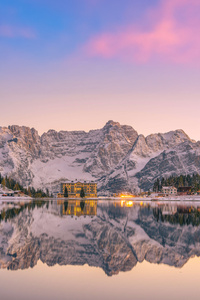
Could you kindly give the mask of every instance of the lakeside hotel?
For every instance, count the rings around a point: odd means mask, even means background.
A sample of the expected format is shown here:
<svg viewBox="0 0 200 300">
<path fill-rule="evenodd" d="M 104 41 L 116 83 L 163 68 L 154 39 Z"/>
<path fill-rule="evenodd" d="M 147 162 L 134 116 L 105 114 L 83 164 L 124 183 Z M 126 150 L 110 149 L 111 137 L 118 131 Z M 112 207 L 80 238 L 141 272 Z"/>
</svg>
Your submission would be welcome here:
<svg viewBox="0 0 200 300">
<path fill-rule="evenodd" d="M 61 183 L 61 193 L 60 193 L 56 196 L 59 198 L 64 198 L 65 188 L 67 188 L 69 198 L 79 198 L 80 196 L 81 189 L 83 188 L 85 195 L 86 198 L 96 198 L 97 196 L 97 183 L 93 181 L 82 181 L 84 182 L 78 181 L 68 181 Z"/>
</svg>

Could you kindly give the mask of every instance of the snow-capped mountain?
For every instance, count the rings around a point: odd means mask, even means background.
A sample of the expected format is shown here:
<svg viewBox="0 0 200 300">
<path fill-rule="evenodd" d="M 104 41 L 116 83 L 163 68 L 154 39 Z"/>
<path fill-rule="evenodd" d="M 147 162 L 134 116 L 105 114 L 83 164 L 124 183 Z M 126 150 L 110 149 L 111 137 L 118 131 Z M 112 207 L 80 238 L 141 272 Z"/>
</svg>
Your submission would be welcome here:
<svg viewBox="0 0 200 300">
<path fill-rule="evenodd" d="M 19 181 L 25 186 L 31 185 L 36 188 L 40 187 L 44 188 L 47 187 L 51 190 L 58 190 L 60 182 L 64 180 L 94 180 L 98 182 L 98 189 L 100 193 L 112 192 L 126 190 L 134 191 L 140 188 L 146 190 L 152 187 L 153 182 L 159 177 L 164 176 L 183 174 L 191 174 L 195 172 L 200 172 L 200 142 L 196 142 L 190 139 L 182 130 L 178 130 L 163 134 L 153 134 L 146 137 L 139 135 L 131 126 L 121 125 L 117 122 L 109 121 L 102 129 L 92 130 L 88 132 L 80 131 L 60 131 L 50 130 L 41 136 L 39 136 L 37 131 L 33 128 L 15 125 L 7 127 L 0 127 L 0 172 L 3 176 L 8 175 Z"/>
</svg>

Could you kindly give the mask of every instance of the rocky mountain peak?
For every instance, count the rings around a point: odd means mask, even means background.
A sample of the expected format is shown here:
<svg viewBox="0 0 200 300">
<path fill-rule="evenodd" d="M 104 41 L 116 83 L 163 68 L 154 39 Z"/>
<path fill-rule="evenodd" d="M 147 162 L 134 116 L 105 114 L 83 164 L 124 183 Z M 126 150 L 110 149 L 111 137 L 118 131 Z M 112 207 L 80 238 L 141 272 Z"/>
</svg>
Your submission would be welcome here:
<svg viewBox="0 0 200 300">
<path fill-rule="evenodd" d="M 22 148 L 28 152 L 32 155 L 37 156 L 39 152 L 40 144 L 40 136 L 39 136 L 37 131 L 33 128 L 30 128 L 25 126 L 11 125 L 13 126 L 8 126 L 8 128 L 10 132 L 13 136 L 13 141 L 17 140 L 16 141 L 20 148 Z M 10 146 L 12 149 L 13 144 L 11 143 L 10 142 Z M 13 151 L 15 151 L 14 149 L 13 147 Z M 11 142 L 12 142 L 12 140 L 10 141 Z"/>
<path fill-rule="evenodd" d="M 41 187 L 59 190 L 59 182 L 65 180 L 73 180 L 76 178 L 99 181 L 98 188 L 103 192 L 109 190 L 113 192 L 117 189 L 130 190 L 140 187 L 143 189 L 150 188 L 155 179 L 166 174 L 191 174 L 195 171 L 200 173 L 200 143 L 191 140 L 183 130 L 177 130 L 166 133 L 151 134 L 146 137 L 140 135 L 130 126 L 109 120 L 102 129 L 92 130 L 88 132 L 80 131 L 60 131 L 50 130 L 40 137 L 35 129 L 24 126 L 13 125 L 8 127 L 0 127 L 0 171 L 3 176 L 7 175 L 12 177 L 17 180 L 22 184 L 27 185 L 27 182 L 35 187 Z M 166 155 L 161 154 L 166 150 Z"/>
<path fill-rule="evenodd" d="M 25 126 L 13 125 L 9 125 L 8 128 L 13 134 L 14 135 L 17 137 L 26 137 L 28 135 L 34 135 L 39 137 L 37 130 L 36 130 L 33 128 L 32 128 Z"/>
<path fill-rule="evenodd" d="M 116 122 L 112 120 L 110 120 L 105 124 L 104 128 L 107 127 L 111 127 L 116 126 L 120 127 L 121 126 L 119 122 Z"/>
<path fill-rule="evenodd" d="M 186 141 L 190 141 L 191 143 L 191 140 L 186 133 L 182 130 L 174 130 L 176 131 L 171 131 L 163 134 L 161 133 L 156 134 L 152 134 L 146 137 L 146 142 L 148 146 L 153 152 L 158 151 L 163 149 L 167 149 L 174 146 Z"/>
<path fill-rule="evenodd" d="M 123 139 L 127 141 L 128 143 L 133 144 L 135 141 L 138 135 L 138 134 L 131 126 L 125 125 L 120 125 L 120 123 L 109 120 L 103 128 L 103 132 L 105 136 L 106 141 L 111 141 L 121 139 L 119 140 Z"/>
</svg>

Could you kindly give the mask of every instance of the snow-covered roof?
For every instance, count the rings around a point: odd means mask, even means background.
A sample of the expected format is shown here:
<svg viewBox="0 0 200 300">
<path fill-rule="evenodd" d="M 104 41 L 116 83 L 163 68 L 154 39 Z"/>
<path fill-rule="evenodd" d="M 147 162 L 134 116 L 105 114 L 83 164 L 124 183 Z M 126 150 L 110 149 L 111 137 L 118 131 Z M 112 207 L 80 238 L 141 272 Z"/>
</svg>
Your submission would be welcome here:
<svg viewBox="0 0 200 300">
<path fill-rule="evenodd" d="M 167 189 L 165 190 L 170 189 L 176 189 L 176 187 L 172 186 L 166 186 L 162 187 L 163 190 Z"/>
</svg>

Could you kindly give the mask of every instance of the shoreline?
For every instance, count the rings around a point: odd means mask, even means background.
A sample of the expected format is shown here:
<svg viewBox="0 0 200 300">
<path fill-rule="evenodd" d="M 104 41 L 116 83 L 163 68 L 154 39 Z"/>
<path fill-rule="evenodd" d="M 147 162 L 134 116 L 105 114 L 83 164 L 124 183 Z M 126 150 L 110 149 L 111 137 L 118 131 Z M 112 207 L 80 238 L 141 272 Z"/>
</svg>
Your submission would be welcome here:
<svg viewBox="0 0 200 300">
<path fill-rule="evenodd" d="M 174 202 L 172 203 L 193 202 L 200 202 L 200 196 L 191 196 L 186 196 L 166 197 L 154 198 L 156 197 L 145 197 L 147 198 L 137 197 L 124 198 L 118 197 L 110 197 L 102 196 L 95 198 L 45 198 L 41 198 L 21 197 L 0 197 L 0 201 L 11 201 L 15 202 L 25 200 L 29 201 L 40 200 L 48 201 L 46 200 L 52 201 L 50 200 L 65 201 L 71 200 L 78 201 L 118 201 L 126 202 L 130 201 L 132 202 L 136 202 L 153 203 L 151 202 L 160 203 L 169 203 Z"/>
</svg>

